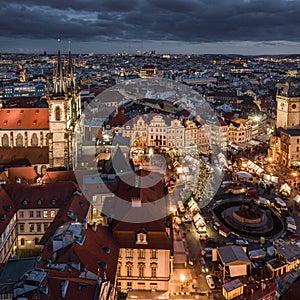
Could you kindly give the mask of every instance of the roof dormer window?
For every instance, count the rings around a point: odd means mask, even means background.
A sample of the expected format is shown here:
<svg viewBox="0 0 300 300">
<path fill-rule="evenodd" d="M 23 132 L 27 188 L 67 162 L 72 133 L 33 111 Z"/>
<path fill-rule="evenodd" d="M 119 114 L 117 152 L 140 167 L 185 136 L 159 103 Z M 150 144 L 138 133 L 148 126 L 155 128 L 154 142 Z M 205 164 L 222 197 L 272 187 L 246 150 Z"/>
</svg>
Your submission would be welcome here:
<svg viewBox="0 0 300 300">
<path fill-rule="evenodd" d="M 144 229 L 139 229 L 137 232 L 137 237 L 136 244 L 148 245 L 146 244 L 148 244 L 147 239 L 147 231 Z"/>
</svg>

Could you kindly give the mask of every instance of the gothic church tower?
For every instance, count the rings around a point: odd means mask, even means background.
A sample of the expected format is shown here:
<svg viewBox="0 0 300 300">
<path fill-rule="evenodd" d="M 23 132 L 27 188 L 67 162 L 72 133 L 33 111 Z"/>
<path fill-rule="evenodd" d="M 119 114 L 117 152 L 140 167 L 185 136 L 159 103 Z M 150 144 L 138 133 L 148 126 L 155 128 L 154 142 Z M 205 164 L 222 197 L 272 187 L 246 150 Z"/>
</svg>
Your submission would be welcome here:
<svg viewBox="0 0 300 300">
<path fill-rule="evenodd" d="M 66 70 L 64 69 L 63 62 L 61 58 L 60 47 L 60 39 L 58 39 L 58 51 L 56 69 L 53 78 L 53 88 L 52 93 L 47 95 L 47 100 L 49 107 L 49 128 L 50 132 L 49 151 L 49 163 L 50 167 L 64 167 L 71 170 L 73 166 L 74 148 L 74 130 L 76 121 L 80 116 L 80 98 L 78 90 L 75 85 L 76 81 L 76 74 L 75 74 L 71 57 L 71 51 L 69 48 L 68 62 Z"/>
</svg>

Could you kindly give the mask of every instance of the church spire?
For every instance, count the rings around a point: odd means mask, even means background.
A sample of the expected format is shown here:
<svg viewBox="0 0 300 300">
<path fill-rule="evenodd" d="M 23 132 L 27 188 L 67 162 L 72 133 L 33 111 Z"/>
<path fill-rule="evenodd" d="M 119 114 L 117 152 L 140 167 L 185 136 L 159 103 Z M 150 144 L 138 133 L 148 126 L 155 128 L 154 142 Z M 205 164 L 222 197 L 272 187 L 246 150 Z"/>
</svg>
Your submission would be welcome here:
<svg viewBox="0 0 300 300">
<path fill-rule="evenodd" d="M 72 90 L 73 89 L 75 88 L 76 82 L 76 75 L 74 69 L 72 57 L 71 50 L 71 41 L 69 41 L 69 49 L 67 63 L 66 75 L 67 77 L 67 88 Z"/>
<path fill-rule="evenodd" d="M 60 48 L 60 37 L 58 37 L 58 46 L 57 63 L 56 68 L 55 75 L 53 79 L 54 87 L 54 94 L 61 95 L 65 93 L 65 83 L 63 73 L 63 69 L 61 57 Z"/>
<path fill-rule="evenodd" d="M 59 78 L 62 74 L 62 64 L 61 60 L 60 47 L 60 39 L 58 36 L 58 51 L 57 60 L 56 73 L 56 77 Z"/>
<path fill-rule="evenodd" d="M 73 66 L 72 62 L 71 49 L 71 42 L 69 39 L 69 46 L 68 59 L 68 63 L 67 74 L 69 75 L 73 74 Z"/>
</svg>

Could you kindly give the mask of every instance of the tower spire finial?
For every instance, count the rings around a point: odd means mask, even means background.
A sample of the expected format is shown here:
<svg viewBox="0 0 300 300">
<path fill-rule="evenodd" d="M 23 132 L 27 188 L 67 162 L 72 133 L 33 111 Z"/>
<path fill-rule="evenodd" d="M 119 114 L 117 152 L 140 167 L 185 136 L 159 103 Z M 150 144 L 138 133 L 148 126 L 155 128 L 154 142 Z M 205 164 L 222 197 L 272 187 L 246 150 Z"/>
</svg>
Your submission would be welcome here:
<svg viewBox="0 0 300 300">
<path fill-rule="evenodd" d="M 64 87 L 63 68 L 61 59 L 60 46 L 60 36 L 58 36 L 58 48 L 57 61 L 54 84 L 54 89 L 56 94 L 63 94 L 65 89 Z"/>
<path fill-rule="evenodd" d="M 69 52 L 71 52 L 71 40 L 68 41 L 69 45 Z"/>
<path fill-rule="evenodd" d="M 57 38 L 58 46 L 58 51 L 60 51 L 60 44 L 61 38 L 60 40 L 60 35 L 58 35 L 58 40 Z"/>
</svg>

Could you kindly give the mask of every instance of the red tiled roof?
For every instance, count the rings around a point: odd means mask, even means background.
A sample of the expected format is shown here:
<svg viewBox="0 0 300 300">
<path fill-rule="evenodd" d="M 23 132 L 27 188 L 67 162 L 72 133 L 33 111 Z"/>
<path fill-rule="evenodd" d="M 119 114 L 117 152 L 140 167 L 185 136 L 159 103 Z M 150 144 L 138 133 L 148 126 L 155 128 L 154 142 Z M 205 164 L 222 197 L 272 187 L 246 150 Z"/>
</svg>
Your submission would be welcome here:
<svg viewBox="0 0 300 300">
<path fill-rule="evenodd" d="M 165 196 L 163 183 L 162 182 L 162 177 L 159 173 L 146 171 L 148 170 L 142 169 L 128 174 L 120 175 L 120 184 L 117 193 L 118 196 L 123 199 L 131 202 L 132 197 L 136 197 L 140 198 L 142 203 L 153 202 L 164 197 Z M 135 187 L 135 180 L 141 181 L 141 182 L 144 187 L 145 188 Z M 123 175 L 125 178 L 124 182 L 122 179 Z"/>
<path fill-rule="evenodd" d="M 13 109 L 2 109 L 0 112 L 0 130 L 19 129 L 49 129 L 49 108 L 15 108 Z"/>
<path fill-rule="evenodd" d="M 83 222 L 88 212 L 90 203 L 84 196 L 83 194 L 73 194 L 77 191 L 80 191 L 77 185 L 72 182 L 55 182 L 57 183 L 45 184 L 7 184 L 0 186 L 0 215 L 5 216 L 3 221 L 0 217 L 0 234 L 1 234 L 17 210 L 20 209 L 56 208 L 60 209 L 47 231 L 44 235 L 41 241 L 42 244 L 48 241 L 48 240 L 54 233 L 57 228 L 64 223 L 72 220 L 67 216 L 67 212 L 70 210 L 78 216 L 78 221 Z"/>
<path fill-rule="evenodd" d="M 114 282 L 115 278 L 118 258 L 119 248 L 116 242 L 112 237 L 107 228 L 100 225 L 97 226 L 97 230 L 96 232 L 92 230 L 89 224 L 86 233 L 86 239 L 82 247 L 78 243 L 73 243 L 72 246 L 62 249 L 57 253 L 57 257 L 56 263 L 65 263 L 71 261 L 80 262 L 81 266 L 86 268 L 95 274 L 97 274 L 99 268 L 97 262 L 101 261 L 107 263 L 108 266 L 106 274 L 109 281 Z M 105 253 L 102 249 L 104 246 L 110 248 L 110 254 Z M 103 270 L 99 270 L 100 272 L 100 277 L 103 277 Z"/>
<path fill-rule="evenodd" d="M 4 185 L 3 188 L 7 193 L 14 203 L 16 208 L 36 209 L 41 207 L 46 208 L 50 208 L 54 207 L 59 208 L 67 205 L 70 200 L 74 197 L 73 194 L 78 188 L 73 182 L 56 182 L 58 183 L 46 184 L 12 184 Z M 23 200 L 26 200 L 27 204 L 25 206 Z M 53 201 L 55 198 L 55 202 Z"/>
<path fill-rule="evenodd" d="M 15 161 L 27 159 L 32 164 L 48 164 L 49 162 L 49 148 L 47 147 L 27 147 L 29 148 L 22 147 L 18 147 L 10 148 L 0 147 L 0 164 L 3 165 L 13 165 Z"/>
<path fill-rule="evenodd" d="M 72 181 L 76 183 L 77 183 L 76 177 L 75 176 L 74 171 L 54 171 L 52 172 L 48 172 L 42 177 L 42 181 L 46 183 L 50 183 L 60 181 Z"/>
<path fill-rule="evenodd" d="M 131 120 L 130 119 L 127 115 L 120 112 L 114 116 L 110 121 L 109 119 L 108 125 L 113 126 L 122 126 L 127 123 L 127 122 Z"/>
<path fill-rule="evenodd" d="M 61 208 L 55 217 L 53 221 L 46 232 L 43 236 L 40 242 L 41 244 L 45 244 L 52 236 L 55 232 L 58 227 L 67 222 L 71 221 L 71 220 L 67 215 L 68 211 L 72 211 L 74 215 L 78 215 L 78 220 L 79 222 L 83 222 L 86 217 L 87 214 L 89 209 L 90 203 L 84 196 L 82 193 L 82 196 L 77 195 L 73 195 L 74 190 L 72 193 L 72 200 L 67 202 L 66 200 L 63 205 L 59 207 Z M 79 190 L 78 188 L 74 191 Z M 72 185 L 76 186 L 75 184 Z"/>
<path fill-rule="evenodd" d="M 8 168 L 8 178 L 10 183 L 14 183 L 16 182 L 16 178 L 20 178 L 22 183 L 34 183 L 36 178 L 37 178 L 37 174 L 34 169 L 33 167 L 29 166 L 27 167 L 16 167 Z"/>
<path fill-rule="evenodd" d="M 167 249 L 171 250 L 172 248 L 172 239 L 168 236 L 166 232 L 147 232 L 147 244 L 136 244 L 136 239 L 137 239 L 135 231 L 128 231 L 124 232 L 120 231 L 113 232 L 113 236 L 116 241 L 120 246 L 122 248 L 132 248 L 155 249 Z M 147 226 L 139 224 L 140 225 L 136 227 L 136 230 L 142 227 L 142 228 L 147 230 Z M 122 226 L 124 226 L 124 223 L 121 223 Z M 152 229 L 152 224 L 150 225 L 151 229 Z"/>
<path fill-rule="evenodd" d="M 98 262 L 105 262 L 107 266 L 106 276 L 110 283 L 114 283 L 116 274 L 119 252 L 119 248 L 117 244 L 113 239 L 107 228 L 100 225 L 98 225 L 97 230 L 94 232 L 89 224 L 86 231 L 86 238 L 82 246 L 76 243 L 70 245 L 57 251 L 57 256 L 55 263 L 61 264 L 80 263 L 80 267 L 86 269 L 103 278 L 104 278 L 104 270 L 98 267 Z M 83 299 L 83 297 L 87 299 L 93 299 L 96 291 L 95 287 L 98 281 L 83 278 L 79 278 L 80 271 L 76 270 L 69 265 L 64 271 L 48 270 L 45 266 L 45 261 L 53 256 L 53 249 L 47 247 L 47 245 L 51 245 L 52 241 L 50 241 L 44 248 L 41 254 L 42 259 L 39 265 L 40 268 L 44 268 L 48 273 L 47 282 L 49 291 L 47 296 L 42 295 L 41 299 L 61 299 L 60 284 L 62 280 L 69 280 L 69 285 L 67 290 L 66 299 Z M 108 247 L 110 251 L 109 253 L 105 253 L 102 249 L 102 247 Z M 81 290 L 86 292 L 82 294 L 78 287 L 81 283 L 84 287 Z"/>
<path fill-rule="evenodd" d="M 156 248 L 171 249 L 172 242 L 166 232 L 167 218 L 162 218 L 157 220 L 157 215 L 155 215 L 155 206 L 151 207 L 147 206 L 149 209 L 149 215 L 153 214 L 153 220 L 155 221 L 140 223 L 132 223 L 114 220 L 112 227 L 113 236 L 117 240 L 121 247 L 137 247 L 136 242 L 136 231 L 142 228 L 146 230 L 149 238 L 148 245 L 140 247 L 143 247 L 155 249 Z M 141 206 L 146 205 L 155 201 L 161 199 L 165 196 L 163 183 L 158 173 L 146 171 L 147 170 L 140 170 L 135 173 L 129 174 L 125 174 L 126 178 L 126 182 L 122 181 L 122 176 L 120 177 L 121 181 L 116 195 L 126 201 L 131 202 L 133 198 L 139 198 L 141 201 Z M 127 210 L 123 212 L 124 216 L 124 220 L 130 219 L 130 217 L 133 221 L 138 213 L 139 208 L 129 206 Z M 135 180 L 137 179 L 142 180 L 142 184 L 146 187 L 143 188 L 135 187 Z M 120 210 L 119 205 L 120 201 L 117 201 L 114 210 L 116 211 Z"/>
<path fill-rule="evenodd" d="M 61 284 L 64 280 L 68 280 L 69 282 L 66 294 L 65 299 L 94 299 L 95 294 L 97 287 L 97 282 L 95 281 L 74 278 L 66 276 L 67 277 L 48 277 L 47 279 L 48 293 L 49 294 L 45 295 L 40 292 L 38 296 L 40 300 L 55 300 L 62 299 L 61 288 Z M 34 294 L 32 292 L 32 297 L 30 298 L 29 294 L 26 294 L 26 298 L 33 299 Z"/>
<path fill-rule="evenodd" d="M 35 97 L 34 96 L 32 97 L 16 97 L 6 98 L 2 99 L 3 103 L 3 108 L 17 108 L 15 107 L 22 108 L 37 108 L 38 106 L 41 107 L 48 107 L 47 99 L 39 96 Z"/>
</svg>

